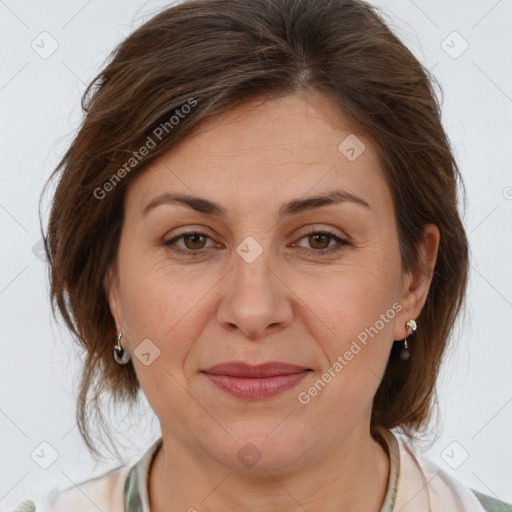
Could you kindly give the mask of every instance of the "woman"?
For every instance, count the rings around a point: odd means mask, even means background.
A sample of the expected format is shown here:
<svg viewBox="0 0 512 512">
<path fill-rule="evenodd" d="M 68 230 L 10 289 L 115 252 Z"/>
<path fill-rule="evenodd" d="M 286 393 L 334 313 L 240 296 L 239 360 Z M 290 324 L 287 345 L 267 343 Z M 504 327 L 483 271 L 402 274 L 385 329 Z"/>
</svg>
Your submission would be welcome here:
<svg viewBox="0 0 512 512">
<path fill-rule="evenodd" d="M 84 124 L 54 174 L 59 177 L 45 243 L 51 270 L 51 294 L 69 327 L 86 351 L 78 408 L 79 429 L 92 454 L 100 455 L 89 432 L 89 415 L 106 391 L 116 402 L 135 401 L 140 388 L 160 421 L 162 435 L 133 467 L 121 467 L 57 495 L 52 511 L 275 511 L 455 511 L 512 510 L 509 505 L 468 488 L 416 452 L 412 442 L 424 432 L 434 410 L 436 377 L 453 324 L 464 303 L 468 265 L 468 243 L 457 207 L 458 170 L 442 125 L 431 77 L 368 4 L 354 0 L 190 0 L 163 11 L 129 36 L 86 92 Z"/>
</svg>

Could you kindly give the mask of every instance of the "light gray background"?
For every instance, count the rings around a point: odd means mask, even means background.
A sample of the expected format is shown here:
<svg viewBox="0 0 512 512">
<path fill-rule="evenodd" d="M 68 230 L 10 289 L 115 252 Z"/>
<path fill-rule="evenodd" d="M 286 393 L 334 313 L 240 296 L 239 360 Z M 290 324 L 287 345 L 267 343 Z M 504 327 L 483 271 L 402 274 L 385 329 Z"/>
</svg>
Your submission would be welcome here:
<svg viewBox="0 0 512 512">
<path fill-rule="evenodd" d="M 95 468 L 78 434 L 74 418 L 74 388 L 79 359 L 67 332 L 51 321 L 44 264 L 36 255 L 40 237 L 37 208 L 42 185 L 62 155 L 81 119 L 79 100 L 86 84 L 96 75 L 108 53 L 124 37 L 167 2 L 76 0 L 70 1 L 0 0 L 1 69 L 0 73 L 1 165 L 0 218 L 2 240 L 0 285 L 1 355 L 0 424 L 1 428 L 0 505 L 5 511 L 27 497 L 44 506 L 44 495 L 55 487 L 66 487 L 116 466 L 118 462 Z M 512 30 L 512 0 L 434 1 L 395 0 L 374 2 L 384 8 L 395 29 L 420 60 L 436 74 L 444 90 L 443 115 L 446 128 L 453 143 L 469 195 L 465 220 L 472 248 L 468 324 L 460 325 L 455 337 L 458 343 L 450 352 L 439 382 L 442 421 L 439 429 L 432 425 L 433 436 L 439 438 L 425 454 L 446 471 L 474 488 L 512 503 L 512 274 L 509 267 L 512 260 Z M 126 454 L 127 463 L 135 462 L 159 434 L 157 422 L 146 405 L 144 420 L 137 430 L 122 418 L 116 420 L 122 441 L 127 432 L 133 445 Z M 47 470 L 36 464 L 50 461 L 52 450 L 41 442 L 49 443 L 59 456 Z M 49 57 L 52 44 L 59 46 Z"/>
</svg>

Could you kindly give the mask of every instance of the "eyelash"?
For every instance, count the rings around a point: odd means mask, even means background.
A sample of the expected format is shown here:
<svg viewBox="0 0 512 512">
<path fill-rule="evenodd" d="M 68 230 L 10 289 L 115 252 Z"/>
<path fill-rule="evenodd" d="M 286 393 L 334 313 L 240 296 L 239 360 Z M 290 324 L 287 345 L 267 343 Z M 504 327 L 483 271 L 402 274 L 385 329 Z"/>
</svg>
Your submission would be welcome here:
<svg viewBox="0 0 512 512">
<path fill-rule="evenodd" d="M 313 252 L 320 255 L 337 253 L 338 252 L 345 248 L 344 247 L 352 244 L 329 231 L 320 231 L 313 229 L 302 236 L 299 241 L 310 236 L 315 234 L 326 235 L 330 238 L 335 240 L 340 245 L 325 249 L 318 250 L 312 249 L 308 249 Z M 162 245 L 179 254 L 194 257 L 202 252 L 202 249 L 192 250 L 187 250 L 176 247 L 175 242 L 185 237 L 195 235 L 203 236 L 207 238 L 211 238 L 207 234 L 197 231 L 192 231 L 183 233 L 169 240 L 163 240 Z"/>
</svg>

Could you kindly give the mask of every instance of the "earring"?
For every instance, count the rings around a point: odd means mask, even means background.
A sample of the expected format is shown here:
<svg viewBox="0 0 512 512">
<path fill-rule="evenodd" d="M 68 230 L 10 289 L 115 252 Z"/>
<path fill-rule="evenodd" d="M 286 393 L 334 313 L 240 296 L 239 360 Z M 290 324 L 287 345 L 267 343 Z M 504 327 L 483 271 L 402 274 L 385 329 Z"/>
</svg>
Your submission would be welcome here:
<svg viewBox="0 0 512 512">
<path fill-rule="evenodd" d="M 131 357 L 131 356 L 128 350 L 125 351 L 122 347 L 121 348 L 120 341 L 123 333 L 119 333 L 117 340 L 117 343 L 114 347 L 114 359 L 116 363 L 120 365 L 124 365 L 128 363 L 130 361 Z"/>
<path fill-rule="evenodd" d="M 414 320 L 410 320 L 406 322 L 407 333 L 408 337 L 412 335 L 416 330 L 417 329 L 417 325 L 415 321 Z M 409 360 L 407 359 L 410 357 L 410 353 L 408 349 L 407 337 L 404 341 L 404 346 L 400 354 L 400 358 L 404 361 Z"/>
</svg>

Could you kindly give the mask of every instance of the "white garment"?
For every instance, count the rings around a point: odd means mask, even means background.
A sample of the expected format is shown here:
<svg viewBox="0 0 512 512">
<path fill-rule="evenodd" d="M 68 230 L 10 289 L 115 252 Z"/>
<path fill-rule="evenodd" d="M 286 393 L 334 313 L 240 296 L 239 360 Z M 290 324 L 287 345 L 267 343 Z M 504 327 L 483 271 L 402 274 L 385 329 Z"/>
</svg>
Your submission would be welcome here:
<svg viewBox="0 0 512 512">
<path fill-rule="evenodd" d="M 471 490 L 425 457 L 413 452 L 409 445 L 400 440 L 400 470 L 398 482 L 397 493 L 393 510 L 404 512 L 484 512 L 485 510 Z"/>
<path fill-rule="evenodd" d="M 48 512 L 99 512 L 125 512 L 124 505 L 124 485 L 127 477 L 130 470 L 130 466 L 123 466 L 110 471 L 103 475 L 79 484 L 79 487 L 74 487 L 63 491 L 56 496 L 54 501 Z M 36 512 L 40 509 L 36 506 Z"/>
</svg>

